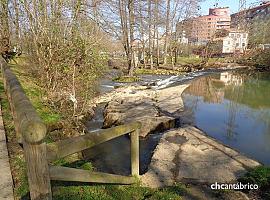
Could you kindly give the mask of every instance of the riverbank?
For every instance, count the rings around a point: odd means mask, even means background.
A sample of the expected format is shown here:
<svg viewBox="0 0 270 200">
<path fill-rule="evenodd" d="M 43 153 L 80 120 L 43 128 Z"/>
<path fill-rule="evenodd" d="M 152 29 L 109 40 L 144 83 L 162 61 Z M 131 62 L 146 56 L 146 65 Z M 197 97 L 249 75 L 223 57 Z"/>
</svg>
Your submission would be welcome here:
<svg viewBox="0 0 270 200">
<path fill-rule="evenodd" d="M 217 167 L 217 161 L 210 155 L 219 155 L 215 157 L 222 157 L 219 161 L 220 167 L 216 170 L 220 172 L 213 173 L 212 179 L 220 176 L 221 180 L 216 179 L 216 181 L 225 181 L 229 182 L 233 180 L 235 181 L 246 173 L 249 169 L 259 165 L 259 163 L 242 155 L 238 152 L 220 143 L 213 146 L 220 146 L 217 148 L 211 149 L 213 144 L 217 142 L 211 138 L 206 136 L 210 144 L 202 142 L 200 144 L 194 144 L 199 146 L 197 150 L 191 151 L 187 151 L 184 156 L 191 155 L 191 161 L 206 163 L 204 170 L 195 168 L 193 170 L 196 171 L 195 175 L 188 178 L 187 179 L 194 181 L 194 177 L 200 177 L 197 173 L 201 173 L 205 176 L 200 180 L 194 182 L 200 182 L 201 193 L 202 191 L 201 181 L 204 184 L 210 180 L 204 180 L 209 176 L 211 179 L 211 174 L 208 173 Z M 150 109 L 152 105 L 163 114 L 159 106 L 160 91 L 166 91 L 168 88 L 158 91 L 154 90 L 155 92 L 148 86 L 142 86 L 137 90 L 135 86 L 132 87 L 118 88 L 117 94 L 114 93 L 113 98 L 107 97 L 108 104 L 105 109 L 105 118 L 108 117 L 105 121 L 109 127 L 115 125 L 125 123 L 125 119 L 135 119 L 145 115 L 155 116 L 158 118 L 160 113 L 154 112 Z M 152 186 L 165 186 L 164 182 L 168 181 L 172 185 L 176 182 L 174 178 L 174 173 L 167 169 L 173 165 L 174 165 L 175 158 L 174 153 L 163 146 L 160 149 L 161 155 L 165 155 L 165 161 L 161 159 L 160 164 L 155 157 L 155 153 L 166 136 L 166 132 L 162 137 L 155 151 L 149 168 L 153 168 L 155 169 L 152 173 L 156 179 L 161 179 L 158 183 L 150 183 L 145 185 Z M 180 110 L 183 108 L 181 102 L 174 97 L 175 93 L 179 92 L 181 98 L 181 91 L 179 86 L 174 87 L 170 87 L 168 93 L 175 101 L 171 103 L 178 106 L 178 109 L 174 109 L 170 112 L 166 111 L 165 113 L 170 115 L 174 114 L 178 115 L 174 111 Z M 172 137 L 168 146 L 173 147 L 177 143 L 185 143 L 185 139 L 180 139 Z M 204 153 L 209 149 L 210 153 L 205 157 L 205 161 L 199 160 L 203 154 L 199 153 L 200 151 Z M 240 192 L 236 194 L 241 196 L 237 199 L 247 199 L 248 197 Z M 165 97 L 164 100 L 168 100 L 167 102 L 166 109 L 169 109 L 170 102 L 170 98 Z M 188 167 L 183 169 L 189 174 L 192 173 L 192 167 L 190 170 Z M 199 161 L 195 159 L 194 152 L 198 152 L 198 157 Z M 197 166 L 193 163 L 189 163 L 184 166 Z M 143 133 L 141 136 L 146 137 L 145 130 L 143 127 Z M 195 134 L 198 130 L 201 135 L 206 135 L 195 128 Z M 160 131 L 163 132 L 164 130 L 162 125 L 160 125 Z M 193 144 L 187 144 L 192 147 L 184 149 L 192 149 Z M 162 173 L 161 175 L 154 171 L 157 170 Z M 206 149 L 200 149 L 200 145 L 204 148 L 206 145 Z M 168 170 L 161 169 L 158 167 L 164 167 Z M 101 102 L 106 102 L 106 98 L 104 98 Z M 133 115 L 138 112 L 138 117 Z M 186 181 L 179 179 L 181 183 Z M 163 153 L 168 151 L 170 154 Z M 149 133 L 155 133 L 149 130 Z M 214 161 L 208 163 L 208 160 Z M 223 174 L 224 169 L 227 172 Z M 146 102 L 147 106 L 142 103 Z M 124 92 L 121 94 L 122 88 Z M 181 133 L 181 129 L 177 129 Z M 173 159 L 169 161 L 171 156 Z M 165 181 L 161 180 L 165 177 Z M 142 109 L 139 108 L 142 104 Z M 146 101 L 142 101 L 143 98 Z M 215 181 L 214 179 L 210 181 Z M 132 111 L 136 110 L 136 112 Z M 180 134 L 182 138 L 182 134 Z"/>
<path fill-rule="evenodd" d="M 92 184 L 90 185 L 70 184 L 57 182 L 53 182 L 53 191 L 54 199 L 85 199 L 90 197 L 94 199 L 131 199 L 136 196 L 140 199 L 187 199 L 194 195 L 194 189 L 190 190 L 189 186 L 178 183 L 164 188 L 152 189 L 148 187 L 142 187 L 138 184 L 133 186 L 119 186 L 121 185 L 108 186 Z M 129 114 L 140 113 L 139 106 L 143 104 L 145 98 L 148 102 L 142 110 L 146 113 L 147 108 L 151 108 L 149 114 L 154 114 L 151 119 L 155 122 L 155 117 L 161 117 L 165 116 L 173 119 L 174 123 L 162 130 L 174 128 L 178 122 L 177 116 L 182 107 L 181 98 L 181 92 L 187 86 L 179 86 L 177 89 L 173 87 L 161 90 L 159 85 L 153 86 L 154 88 L 147 86 L 140 86 L 127 86 L 119 88 L 112 92 L 96 98 L 93 100 L 93 104 L 109 102 L 114 102 L 116 106 L 127 103 L 132 107 L 133 101 L 139 98 L 142 104 L 139 103 L 133 112 L 127 112 L 133 109 L 127 109 L 125 106 L 121 108 L 126 110 L 117 109 L 122 114 Z M 5 129 L 7 130 L 9 151 L 13 178 L 15 185 L 16 200 L 22 198 L 28 199 L 28 190 L 27 179 L 25 171 L 25 164 L 21 147 L 16 143 L 15 132 L 7 101 L 3 91 L 2 92 L 2 102 L 4 113 Z M 35 85 L 33 80 L 22 72 L 15 69 L 18 76 L 28 96 L 42 117 L 47 123 L 56 122 L 62 117 L 55 113 L 53 109 L 47 106 L 42 99 L 39 90 Z M 92 164 L 87 161 L 76 158 L 68 158 L 58 161 L 53 164 L 91 170 L 97 170 Z M 63 137 L 62 129 L 55 127 L 49 134 L 47 140 L 49 142 L 56 138 Z M 154 133 L 160 131 L 160 121 L 151 128 L 145 129 L 145 133 L 150 132 Z M 124 121 L 116 120 L 121 123 L 127 123 Z M 129 120 L 133 120 L 132 115 Z M 120 96 L 123 99 L 119 101 Z M 112 110 L 117 107 L 111 107 Z M 141 118 L 142 122 L 146 121 Z M 177 105 L 174 104 L 176 100 Z"/>
</svg>

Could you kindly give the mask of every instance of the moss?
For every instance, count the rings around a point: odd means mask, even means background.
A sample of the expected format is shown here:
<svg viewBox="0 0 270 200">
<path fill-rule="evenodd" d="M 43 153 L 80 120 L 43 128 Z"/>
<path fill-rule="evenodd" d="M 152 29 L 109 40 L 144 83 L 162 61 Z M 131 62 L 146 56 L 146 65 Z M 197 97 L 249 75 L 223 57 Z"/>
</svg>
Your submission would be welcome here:
<svg viewBox="0 0 270 200">
<path fill-rule="evenodd" d="M 135 72 L 136 75 L 145 74 L 149 74 L 164 75 L 181 75 L 185 73 L 183 72 L 174 70 L 158 69 L 136 69 Z"/>
<path fill-rule="evenodd" d="M 129 76 L 119 76 L 121 77 L 117 77 L 113 79 L 113 81 L 118 82 L 128 83 L 132 82 L 136 82 L 140 81 L 140 78 L 136 76 L 131 76 L 133 77 Z"/>
</svg>

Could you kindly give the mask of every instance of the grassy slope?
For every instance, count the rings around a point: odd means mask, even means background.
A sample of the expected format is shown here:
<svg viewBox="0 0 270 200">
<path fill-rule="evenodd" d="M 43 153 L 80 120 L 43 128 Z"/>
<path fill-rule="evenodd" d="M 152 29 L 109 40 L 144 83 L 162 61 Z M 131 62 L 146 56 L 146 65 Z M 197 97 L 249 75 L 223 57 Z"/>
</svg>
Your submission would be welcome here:
<svg viewBox="0 0 270 200">
<path fill-rule="evenodd" d="M 177 185 L 161 189 L 153 189 L 139 186 L 139 184 L 130 186 L 114 185 L 84 184 L 74 184 L 62 182 L 52 182 L 53 195 L 53 199 L 67 199 L 71 200 L 86 199 L 100 200 L 121 199 L 125 200 L 132 199 L 154 199 L 152 200 L 162 199 L 166 200 L 173 199 L 181 199 L 180 195 L 184 193 L 183 185 Z M 3 83 L 1 78 L 0 83 L 1 101 L 4 124 L 7 135 L 8 145 L 11 165 L 15 188 L 14 189 L 16 199 L 29 199 L 29 192 L 27 180 L 25 162 L 22 148 L 17 144 L 16 139 L 14 125 L 7 98 L 4 92 Z M 45 92 L 35 84 L 33 78 L 24 72 L 23 66 L 11 65 L 13 71 L 17 76 L 21 83 L 27 95 L 41 117 L 46 123 L 53 123 L 58 122 L 61 118 L 61 114 L 56 112 L 43 101 L 43 97 L 46 96 Z M 88 170 L 93 170 L 91 163 L 85 161 L 69 162 L 68 158 L 54 162 L 54 164 L 59 165 L 85 169 Z"/>
</svg>

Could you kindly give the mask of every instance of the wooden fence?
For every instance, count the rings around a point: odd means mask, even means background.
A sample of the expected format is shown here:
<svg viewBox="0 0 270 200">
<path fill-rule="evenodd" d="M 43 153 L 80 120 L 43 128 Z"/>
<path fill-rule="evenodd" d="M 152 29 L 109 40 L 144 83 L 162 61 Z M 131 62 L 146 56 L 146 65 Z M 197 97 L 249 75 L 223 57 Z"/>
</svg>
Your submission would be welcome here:
<svg viewBox="0 0 270 200">
<path fill-rule="evenodd" d="M 20 83 L 9 67 L 7 65 L 4 60 L 0 60 L 0 64 L 2 72 L 4 87 L 11 109 L 12 114 L 13 116 L 17 139 L 19 143 L 23 144 L 24 154 L 26 162 L 27 171 L 31 200 L 52 199 L 51 184 L 51 180 L 70 181 L 86 182 L 105 183 L 132 184 L 136 181 L 135 176 L 139 176 L 139 131 L 141 124 L 136 122 L 107 129 L 101 130 L 98 132 L 67 139 L 53 143 L 45 144 L 44 139 L 47 132 L 47 128 L 43 121 L 41 120 L 33 106 L 24 92 Z M 131 146 L 131 176 L 126 176 L 96 172 L 92 172 L 85 170 L 51 165 L 51 162 L 69 155 L 76 153 L 104 142 L 123 135 L 125 134 L 130 134 Z"/>
</svg>

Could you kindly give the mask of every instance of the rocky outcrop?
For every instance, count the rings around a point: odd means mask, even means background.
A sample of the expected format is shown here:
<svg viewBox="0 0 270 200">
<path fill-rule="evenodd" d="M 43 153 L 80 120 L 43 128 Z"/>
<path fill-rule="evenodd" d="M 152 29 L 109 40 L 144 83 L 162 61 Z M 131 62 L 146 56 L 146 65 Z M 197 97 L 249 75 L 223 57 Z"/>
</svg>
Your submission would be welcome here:
<svg viewBox="0 0 270 200">
<path fill-rule="evenodd" d="M 108 128 L 114 126 L 123 124 L 134 121 L 138 121 L 142 123 L 142 127 L 140 132 L 140 136 L 144 137 L 151 133 L 161 132 L 175 127 L 178 119 L 177 113 L 183 110 L 183 103 L 181 95 L 184 90 L 188 85 L 179 86 L 168 88 L 161 90 L 136 90 L 135 88 L 128 93 L 124 93 L 123 95 L 119 95 L 111 100 L 107 105 L 105 109 L 104 116 L 104 128 Z"/>
<path fill-rule="evenodd" d="M 247 169 L 260 165 L 261 164 L 242 155 L 238 152 L 216 141 L 215 139 L 211 138 L 201 131 L 194 127 L 190 126 L 186 126 L 184 127 L 166 132 L 162 137 L 154 153 L 147 173 L 142 176 L 142 180 L 143 184 L 152 187 L 159 187 L 171 185 L 177 182 L 216 183 L 214 182 L 227 183 L 235 180 L 245 173 Z"/>
</svg>

